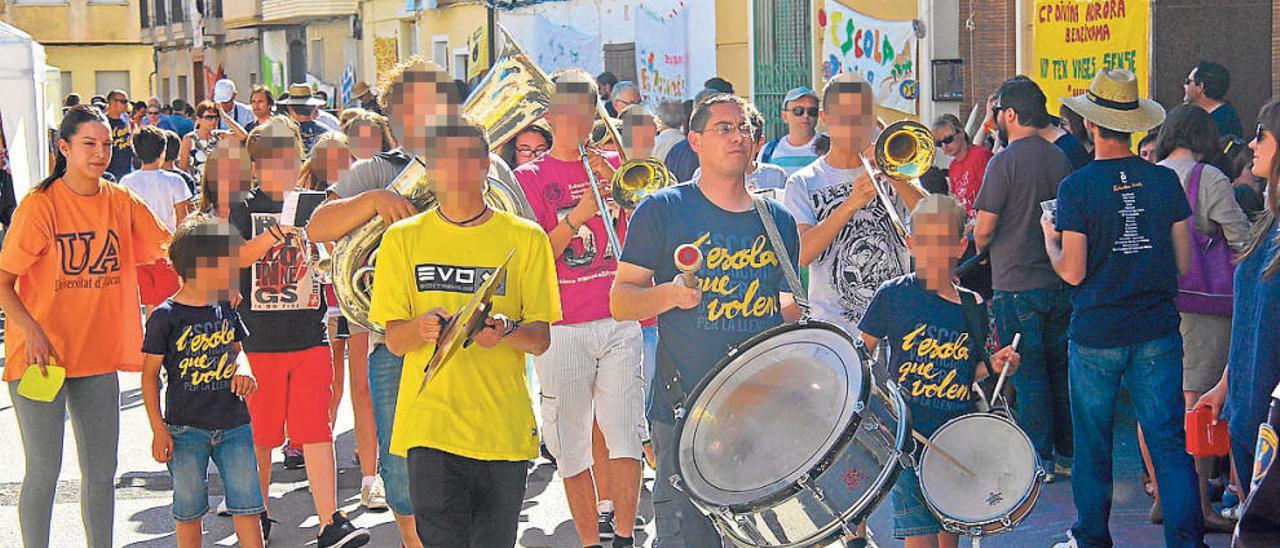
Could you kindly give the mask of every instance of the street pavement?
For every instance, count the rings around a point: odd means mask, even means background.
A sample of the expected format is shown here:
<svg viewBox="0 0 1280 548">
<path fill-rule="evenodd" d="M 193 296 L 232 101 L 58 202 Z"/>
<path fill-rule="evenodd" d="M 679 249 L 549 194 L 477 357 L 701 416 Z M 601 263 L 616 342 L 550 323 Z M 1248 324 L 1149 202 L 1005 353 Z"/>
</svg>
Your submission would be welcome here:
<svg viewBox="0 0 1280 548">
<path fill-rule="evenodd" d="M 173 547 L 173 521 L 169 512 L 171 481 L 164 467 L 150 457 L 150 434 L 141 400 L 138 374 L 121 374 L 121 425 L 115 527 L 115 545 L 129 547 Z M 1151 501 L 1142 491 L 1138 479 L 1139 467 L 1131 412 L 1121 412 L 1118 418 L 1115 466 L 1116 476 L 1112 529 L 1117 547 L 1163 546 L 1160 528 L 1145 519 Z M 577 545 L 562 487 L 552 465 L 539 459 L 532 468 L 517 537 L 521 547 L 571 547 Z M 303 472 L 282 469 L 282 456 L 276 451 L 270 492 L 272 515 L 281 522 L 273 529 L 272 546 L 313 546 L 316 526 Z M 1069 481 L 1060 480 L 1045 486 L 1035 511 L 1014 531 L 982 540 L 984 547 L 1047 547 L 1062 539 L 1074 518 Z M 358 508 L 359 471 L 353 461 L 352 419 L 349 405 L 345 400 L 337 422 L 338 439 L 340 507 L 359 525 L 370 529 L 373 539 L 369 546 L 398 547 L 398 535 L 389 513 L 369 513 Z M 7 458 L 0 468 L 0 546 L 21 546 L 18 528 L 17 499 L 24 465 L 20 439 L 8 390 L 0 390 L 0 444 Z M 52 547 L 78 547 L 84 544 L 78 505 L 79 470 L 73 430 L 68 427 L 61 478 L 55 504 Z M 892 538 L 892 509 L 887 497 L 868 522 L 879 546 L 902 546 Z M 236 543 L 230 519 L 211 514 L 205 517 L 206 546 L 231 546 Z M 642 545 L 649 546 L 653 537 L 651 498 L 652 471 L 647 470 L 640 512 L 646 524 L 636 535 Z M 1224 547 L 1230 543 L 1227 535 L 1208 535 L 1209 546 Z M 221 490 L 215 475 L 211 481 L 211 505 L 220 500 Z"/>
</svg>

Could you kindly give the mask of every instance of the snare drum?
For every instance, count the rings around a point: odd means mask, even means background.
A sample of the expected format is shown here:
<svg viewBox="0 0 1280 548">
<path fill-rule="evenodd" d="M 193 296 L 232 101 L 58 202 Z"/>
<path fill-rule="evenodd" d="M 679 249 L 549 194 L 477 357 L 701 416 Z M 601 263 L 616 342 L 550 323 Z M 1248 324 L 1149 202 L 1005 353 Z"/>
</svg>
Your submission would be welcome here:
<svg viewBox="0 0 1280 548">
<path fill-rule="evenodd" d="M 811 546 L 851 533 L 854 525 L 865 518 L 890 489 L 909 454 L 909 418 L 905 403 L 897 391 L 872 390 L 872 375 L 849 334 L 833 324 L 811 320 L 770 329 L 744 342 L 718 363 L 689 396 L 687 412 L 677 423 L 677 474 L 667 479 L 688 495 L 695 506 L 712 520 L 723 534 L 739 545 L 764 547 Z"/>
<path fill-rule="evenodd" d="M 1044 474 L 1040 461 L 1026 433 L 1005 415 L 989 413 L 973 413 L 949 420 L 930 437 L 930 443 L 951 456 L 974 473 L 970 476 L 927 447 L 920 460 L 918 472 L 922 494 L 927 505 L 937 518 L 944 530 L 954 534 L 977 536 L 993 534 L 1011 529 L 1027 516 L 1037 502 Z"/>
</svg>

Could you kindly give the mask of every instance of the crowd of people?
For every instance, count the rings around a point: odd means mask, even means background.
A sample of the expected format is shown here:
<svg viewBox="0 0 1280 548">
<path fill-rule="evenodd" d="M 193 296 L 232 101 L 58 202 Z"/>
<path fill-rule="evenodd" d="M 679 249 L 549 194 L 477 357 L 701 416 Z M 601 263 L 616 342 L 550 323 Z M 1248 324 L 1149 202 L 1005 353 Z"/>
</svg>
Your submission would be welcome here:
<svg viewBox="0 0 1280 548">
<path fill-rule="evenodd" d="M 217 512 L 231 516 L 240 545 L 261 547 L 271 534 L 271 453 L 282 448 L 285 468 L 305 468 L 321 547 L 362 546 L 371 537 L 338 510 L 334 421 L 345 390 L 353 410 L 362 507 L 393 512 L 403 546 L 514 546 L 530 461 L 541 453 L 555 463 L 581 545 L 633 547 L 643 466 L 653 467 L 657 546 L 720 546 L 721 532 L 668 478 L 677 474 L 677 422 L 691 392 L 731 348 L 760 332 L 805 317 L 837 325 L 874 354 L 906 397 L 914 430 L 925 436 L 976 408 L 971 384 L 1009 372 L 1013 416 L 1030 439 L 1050 481 L 1069 476 L 1078 517 L 1062 546 L 1110 546 L 1113 414 L 1123 388 L 1138 419 L 1153 513 L 1170 546 L 1201 546 L 1205 531 L 1230 531 L 1250 488 L 1257 432 L 1280 376 L 1280 344 L 1268 329 L 1280 313 L 1279 102 L 1265 105 L 1250 136 L 1226 98 L 1230 75 L 1217 63 L 1201 62 L 1185 78 L 1185 103 L 1169 110 L 1139 95 L 1133 73 L 1101 69 L 1085 95 L 1063 100 L 1055 117 L 1034 80 L 1013 76 L 990 95 L 982 124 L 968 128 L 951 114 L 930 122 L 939 165 L 917 181 L 869 173 L 878 131 L 872 87 L 856 74 L 839 74 L 817 90 L 802 86 L 787 93 L 778 112 L 761 111 L 717 77 L 691 100 L 648 106 L 635 83 L 572 69 L 557 71 L 545 116 L 497 144 L 461 110 L 467 90 L 432 62 L 413 57 L 382 77 L 378 92 L 359 82 L 353 107 L 328 113 L 326 96 L 298 83 L 280 95 L 254 85 L 243 104 L 231 79 L 216 82 L 211 101 L 133 102 L 119 89 L 85 103 L 69 95 L 56 137 L 55 168 L 17 205 L 0 256 L 0 301 L 10 326 L 5 368 L 28 462 L 18 505 L 24 545 L 47 546 L 66 414 L 76 434 L 83 480 L 80 500 L 88 547 L 111 547 L 119 421 L 117 371 L 141 371 L 154 458 L 169 465 L 178 546 L 199 546 L 210 505 L 207 467 L 216 465 L 225 496 Z M 367 318 L 345 317 L 321 260 L 324 247 L 374 220 L 383 222 Z M 908 467 L 892 487 L 893 535 L 911 546 L 956 546 L 921 495 L 920 478 Z M 602 202 L 622 157 L 659 159 L 680 183 L 655 191 L 632 210 Z M 488 275 L 504 275 L 473 341 L 435 369 L 426 370 L 450 322 Z M 1229 422 L 1230 457 L 1192 457 L 1187 452 L 1183 413 L 1203 405 Z M 490 170 L 509 172 L 531 209 L 526 220 L 485 202 Z M 437 205 L 423 213 L 391 185 L 413 161 L 424 166 Z M 65 367 L 66 382 L 51 402 L 19 396 L 17 380 Z M 287 194 L 298 189 L 325 193 L 303 229 L 282 217 Z M 686 243 L 706 257 L 692 285 L 671 258 Z M 765 121 L 777 116 L 785 134 L 766 141 Z M 528 389 L 531 370 L 540 384 L 536 405 Z M 863 528 L 845 543 L 866 545 Z M 596 120 L 598 102 L 615 120 Z"/>
</svg>

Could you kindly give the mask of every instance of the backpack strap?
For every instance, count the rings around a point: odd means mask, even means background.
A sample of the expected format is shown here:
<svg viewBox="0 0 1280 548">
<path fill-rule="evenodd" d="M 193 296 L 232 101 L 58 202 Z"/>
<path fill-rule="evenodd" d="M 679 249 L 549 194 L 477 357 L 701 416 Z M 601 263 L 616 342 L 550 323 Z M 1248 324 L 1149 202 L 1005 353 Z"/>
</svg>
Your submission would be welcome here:
<svg viewBox="0 0 1280 548">
<path fill-rule="evenodd" d="M 771 160 L 772 156 L 782 137 L 779 137 L 766 143 L 762 151 L 761 163 L 772 163 Z"/>
<path fill-rule="evenodd" d="M 986 308 L 978 303 L 974 293 L 965 289 L 961 288 L 959 294 L 963 311 L 969 331 L 975 339 L 976 352 L 972 354 L 972 360 L 975 366 L 987 362 L 986 343 L 988 335 L 988 318 Z"/>
</svg>

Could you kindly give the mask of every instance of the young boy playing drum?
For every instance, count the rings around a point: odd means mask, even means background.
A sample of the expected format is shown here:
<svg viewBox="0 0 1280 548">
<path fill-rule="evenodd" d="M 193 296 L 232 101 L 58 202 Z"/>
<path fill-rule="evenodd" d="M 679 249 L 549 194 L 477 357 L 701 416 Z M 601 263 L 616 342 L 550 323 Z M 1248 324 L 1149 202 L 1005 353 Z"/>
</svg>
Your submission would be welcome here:
<svg viewBox="0 0 1280 548">
<path fill-rule="evenodd" d="M 966 321 L 965 307 L 981 306 L 981 296 L 955 284 L 955 268 L 967 244 L 963 235 L 966 212 L 954 199 L 944 195 L 929 195 L 921 200 L 911 214 L 912 235 L 906 241 L 915 262 L 915 272 L 889 280 L 879 288 L 859 326 L 863 340 L 872 351 L 883 338 L 890 344 L 888 369 L 905 394 L 915 431 L 927 437 L 949 420 L 974 411 L 973 382 L 1008 367 L 1012 374 L 1021 359 L 1012 347 L 1004 347 L 990 357 L 990 365 L 979 363 L 985 340 Z M 905 539 L 905 547 L 956 547 L 959 537 L 946 533 L 925 504 L 916 471 L 904 467 L 892 491 L 894 518 L 894 537 Z"/>
</svg>

